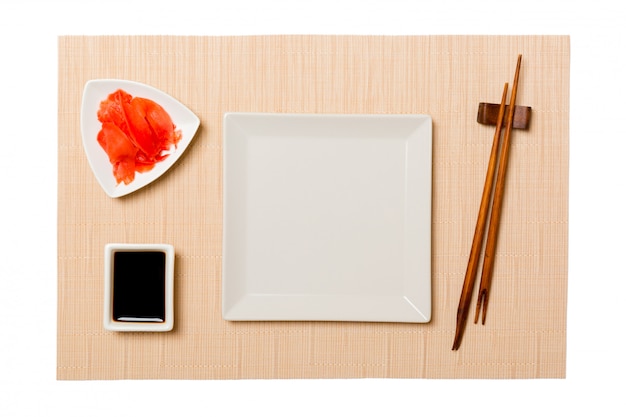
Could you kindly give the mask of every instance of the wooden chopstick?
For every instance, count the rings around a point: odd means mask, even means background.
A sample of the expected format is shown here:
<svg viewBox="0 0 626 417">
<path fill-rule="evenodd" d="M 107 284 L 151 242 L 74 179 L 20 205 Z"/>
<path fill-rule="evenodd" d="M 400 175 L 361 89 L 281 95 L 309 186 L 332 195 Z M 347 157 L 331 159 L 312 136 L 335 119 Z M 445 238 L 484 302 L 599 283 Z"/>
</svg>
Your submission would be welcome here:
<svg viewBox="0 0 626 417">
<path fill-rule="evenodd" d="M 508 162 L 508 158 L 510 145 L 510 138 L 513 122 L 513 116 L 515 107 L 522 56 L 520 54 L 518 58 L 507 118 L 507 123 L 502 148 L 496 183 L 491 215 L 483 264 L 483 268 L 474 322 L 477 323 L 482 305 L 482 324 L 485 323 L 487 309 L 489 298 L 489 293 L 493 272 L 496 245 L 502 207 L 505 180 Z"/>
<path fill-rule="evenodd" d="M 483 239 L 486 221 L 489 210 L 489 205 L 497 163 L 497 158 L 506 105 L 506 100 L 508 88 L 508 83 L 505 83 L 496 124 L 496 130 L 494 135 L 488 167 L 482 195 L 480 207 L 465 277 L 462 291 L 457 312 L 456 332 L 453 344 L 452 350 L 457 350 L 460 345 L 468 314 L 476 276 Z"/>
</svg>

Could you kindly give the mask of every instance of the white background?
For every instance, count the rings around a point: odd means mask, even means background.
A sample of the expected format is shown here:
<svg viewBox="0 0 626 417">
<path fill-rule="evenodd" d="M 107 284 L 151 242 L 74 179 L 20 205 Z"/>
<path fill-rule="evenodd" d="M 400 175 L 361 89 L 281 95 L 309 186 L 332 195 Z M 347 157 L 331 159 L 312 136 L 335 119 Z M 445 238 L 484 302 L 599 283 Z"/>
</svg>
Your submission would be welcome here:
<svg viewBox="0 0 626 417">
<path fill-rule="evenodd" d="M 206 4 L 184 0 L 159 1 L 61 1 L 3 0 L 0 6 L 0 176 L 2 183 L 0 206 L 0 416 L 245 415 L 390 415 L 408 414 L 435 415 L 568 415 L 574 412 L 597 416 L 626 415 L 624 374 L 626 370 L 622 341 L 626 274 L 624 246 L 625 136 L 625 46 L 624 7 L 617 1 L 484 1 L 318 0 L 304 3 L 293 0 L 223 0 Z M 459 34 L 571 34 L 571 152 L 567 378 L 563 380 L 485 381 L 395 380 L 219 381 L 103 381 L 76 382 L 56 381 L 56 257 L 57 35 L 91 35 L 124 34 L 236 35 L 273 34 L 378 34 L 401 35 Z"/>
</svg>

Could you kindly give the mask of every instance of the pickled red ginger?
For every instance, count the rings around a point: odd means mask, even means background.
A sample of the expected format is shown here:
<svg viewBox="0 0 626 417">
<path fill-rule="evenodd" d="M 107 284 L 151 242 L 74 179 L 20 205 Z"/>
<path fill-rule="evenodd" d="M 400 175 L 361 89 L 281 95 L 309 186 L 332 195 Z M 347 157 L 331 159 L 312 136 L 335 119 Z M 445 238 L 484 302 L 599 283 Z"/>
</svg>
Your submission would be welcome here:
<svg viewBox="0 0 626 417">
<path fill-rule="evenodd" d="M 120 89 L 109 95 L 107 99 L 101 102 L 97 116 L 102 125 L 97 137 L 97 141 L 106 153 L 112 165 L 112 171 L 117 183 L 129 184 L 134 180 L 136 172 L 145 172 L 150 170 L 159 162 L 167 158 L 172 147 L 177 145 L 182 136 L 181 131 L 177 129 L 170 116 L 158 103 L 146 98 L 132 96 Z"/>
</svg>

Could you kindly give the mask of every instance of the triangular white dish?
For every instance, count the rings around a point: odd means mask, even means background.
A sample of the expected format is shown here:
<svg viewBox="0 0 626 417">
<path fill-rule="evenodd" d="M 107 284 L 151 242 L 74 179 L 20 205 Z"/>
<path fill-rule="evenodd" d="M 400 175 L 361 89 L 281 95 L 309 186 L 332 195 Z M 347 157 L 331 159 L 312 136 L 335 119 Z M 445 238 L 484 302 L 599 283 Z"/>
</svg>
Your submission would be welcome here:
<svg viewBox="0 0 626 417">
<path fill-rule="evenodd" d="M 193 139 L 200 124 L 199 118 L 185 106 L 174 98 L 155 88 L 147 85 L 132 81 L 113 79 L 102 79 L 98 80 L 91 80 L 86 83 L 83 93 L 81 112 L 81 131 L 84 149 L 91 168 L 97 180 L 107 194 L 113 198 L 124 196 L 146 186 L 161 176 L 179 159 Z M 117 184 L 112 171 L 112 166 L 107 155 L 97 141 L 97 136 L 102 126 L 97 117 L 98 110 L 101 102 L 118 89 L 122 89 L 134 97 L 143 97 L 154 101 L 160 105 L 168 112 L 177 128 L 181 130 L 182 137 L 176 148 L 172 148 L 168 157 L 154 166 L 150 171 L 143 173 L 136 173 L 135 179 L 128 184 L 121 183 Z"/>
</svg>

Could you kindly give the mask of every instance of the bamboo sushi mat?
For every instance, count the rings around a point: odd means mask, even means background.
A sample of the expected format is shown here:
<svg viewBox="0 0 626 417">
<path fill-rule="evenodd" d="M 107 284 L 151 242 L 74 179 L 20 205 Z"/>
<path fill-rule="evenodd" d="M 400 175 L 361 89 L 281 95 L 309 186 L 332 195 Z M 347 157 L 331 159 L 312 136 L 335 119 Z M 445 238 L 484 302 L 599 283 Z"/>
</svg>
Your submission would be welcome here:
<svg viewBox="0 0 626 417">
<path fill-rule="evenodd" d="M 198 37 L 145 36 L 59 37 L 58 214 L 58 380 L 111 379 L 412 378 L 564 378 L 566 369 L 566 329 L 568 226 L 569 94 L 569 36 L 294 36 Z M 224 322 L 221 315 L 222 167 L 222 114 L 234 112 L 428 114 L 433 118 L 432 321 L 427 324 L 346 322 Z M 142 190 L 113 200 L 102 191 L 91 171 L 82 146 L 79 121 L 82 91 L 88 79 L 124 78 L 148 84 L 174 96 L 199 116 L 202 126 L 186 153 L 166 175 Z M 499 102 L 504 82 L 512 84 L 517 55 L 523 55 L 517 104 L 533 107 L 530 129 L 514 131 L 487 324 L 475 325 L 470 316 L 460 351 L 451 351 L 458 305 L 495 127 L 476 123 L 478 102 Z M 117 333 L 103 329 L 103 247 L 111 243 L 170 243 L 176 250 L 175 298 L 175 329 L 165 333 Z"/>
</svg>

